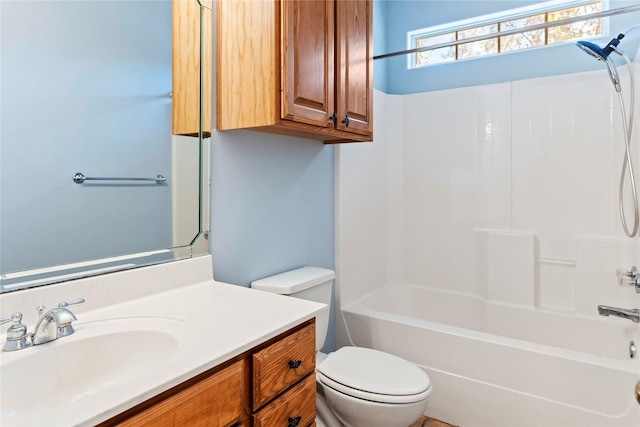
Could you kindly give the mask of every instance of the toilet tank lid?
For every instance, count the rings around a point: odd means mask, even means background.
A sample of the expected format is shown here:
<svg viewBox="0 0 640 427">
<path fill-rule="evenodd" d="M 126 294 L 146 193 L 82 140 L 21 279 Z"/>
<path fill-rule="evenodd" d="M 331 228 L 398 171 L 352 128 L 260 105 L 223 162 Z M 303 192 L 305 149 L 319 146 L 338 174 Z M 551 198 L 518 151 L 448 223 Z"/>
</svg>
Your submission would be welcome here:
<svg viewBox="0 0 640 427">
<path fill-rule="evenodd" d="M 302 291 L 312 287 L 329 281 L 335 279 L 335 271 L 324 268 L 307 266 L 254 281 L 250 284 L 252 288 L 279 294 L 287 295 Z"/>
</svg>

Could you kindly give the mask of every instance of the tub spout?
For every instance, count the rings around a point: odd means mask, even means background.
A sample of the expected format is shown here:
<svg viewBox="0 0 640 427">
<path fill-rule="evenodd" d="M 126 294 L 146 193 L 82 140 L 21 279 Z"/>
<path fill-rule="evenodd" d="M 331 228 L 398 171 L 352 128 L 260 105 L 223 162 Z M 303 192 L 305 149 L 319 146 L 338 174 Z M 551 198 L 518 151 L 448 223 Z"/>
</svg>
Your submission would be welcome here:
<svg viewBox="0 0 640 427">
<path fill-rule="evenodd" d="M 598 311 L 601 316 L 607 316 L 611 315 L 623 318 L 628 319 L 636 323 L 640 323 L 640 309 L 625 309 L 614 307 L 599 305 L 598 307 Z"/>
</svg>

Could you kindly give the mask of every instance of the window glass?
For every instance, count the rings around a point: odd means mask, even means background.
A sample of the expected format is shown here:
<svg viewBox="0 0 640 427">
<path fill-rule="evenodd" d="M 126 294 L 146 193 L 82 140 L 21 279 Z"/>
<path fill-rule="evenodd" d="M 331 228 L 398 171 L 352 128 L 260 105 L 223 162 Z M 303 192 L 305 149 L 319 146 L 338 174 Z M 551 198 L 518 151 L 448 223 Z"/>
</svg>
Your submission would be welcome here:
<svg viewBox="0 0 640 427">
<path fill-rule="evenodd" d="M 451 46 L 449 47 L 441 48 L 417 53 L 417 61 L 418 65 L 436 64 L 439 63 L 453 61 L 456 59 L 456 46 Z M 454 41 L 456 40 L 456 34 L 454 31 L 453 33 L 449 33 L 431 37 L 424 37 L 416 40 L 416 47 L 432 46 L 438 44 Z"/>
<path fill-rule="evenodd" d="M 475 42 L 461 44 L 458 48 L 458 59 L 470 58 L 480 56 L 498 53 L 499 51 L 498 37 L 489 39 Z M 496 33 L 498 32 L 498 24 L 491 24 L 484 26 L 458 31 L 458 36 L 460 40 Z"/>
<path fill-rule="evenodd" d="M 591 19 L 589 20 L 548 28 L 549 43 L 556 43 L 600 35 L 602 32 L 602 24 L 601 19 Z M 548 21 L 556 21 L 578 16 L 582 16 L 601 11 L 601 2 L 584 5 L 579 7 L 568 8 L 548 13 Z"/>
<path fill-rule="evenodd" d="M 422 66 L 526 49 L 602 35 L 602 18 L 587 19 L 551 27 L 526 30 L 532 26 L 585 16 L 602 11 L 602 1 L 579 3 L 573 1 L 551 3 L 556 7 L 550 7 L 548 3 L 541 3 L 540 8 L 523 13 L 520 9 L 493 16 L 489 19 L 485 16 L 475 19 L 476 25 L 473 25 L 474 20 L 466 20 L 464 24 L 454 23 L 449 26 L 440 26 L 436 29 L 427 29 L 412 33 L 413 47 L 425 47 L 495 34 L 495 37 L 419 52 L 415 56 L 415 66 Z M 499 32 L 522 30 L 522 31 L 500 37 Z M 573 6 L 567 7 L 568 2 Z"/>
<path fill-rule="evenodd" d="M 524 49 L 538 46 L 542 46 L 546 44 L 545 29 L 539 29 L 541 30 L 526 31 L 507 36 L 500 37 L 500 52 L 506 52 Z M 500 23 L 500 31 L 504 31 L 518 29 L 524 29 L 532 25 L 540 24 L 545 22 L 545 14 L 539 14 L 523 18 L 506 21 Z"/>
</svg>

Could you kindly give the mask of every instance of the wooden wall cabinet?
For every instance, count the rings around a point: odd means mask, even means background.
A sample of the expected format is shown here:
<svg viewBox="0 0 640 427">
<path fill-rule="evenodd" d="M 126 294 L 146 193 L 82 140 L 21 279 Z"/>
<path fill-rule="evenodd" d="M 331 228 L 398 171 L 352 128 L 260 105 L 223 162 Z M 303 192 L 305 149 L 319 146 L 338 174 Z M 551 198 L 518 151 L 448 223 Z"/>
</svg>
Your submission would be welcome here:
<svg viewBox="0 0 640 427">
<path fill-rule="evenodd" d="M 216 367 L 99 425 L 99 427 L 115 426 L 124 427 L 287 427 L 293 426 L 306 427 L 315 425 L 316 408 L 315 361 L 315 320 L 312 319 Z"/>
<path fill-rule="evenodd" d="M 281 0 L 263 1 L 241 0 L 219 0 L 217 4 L 217 129 L 222 130 L 246 128 L 256 130 L 322 140 L 328 143 L 363 141 L 370 141 L 373 135 L 372 112 L 373 80 L 372 19 L 372 0 Z"/>
<path fill-rule="evenodd" d="M 202 7 L 198 4 L 198 0 L 172 0 L 172 135 L 198 135 L 200 123 L 200 99 L 201 93 L 200 80 L 200 67 L 202 67 L 202 129 L 205 136 L 210 136 L 211 128 L 211 92 L 212 70 L 212 0 L 200 0 Z M 201 36 L 203 44 L 201 58 L 200 45 Z M 203 20 L 201 33 L 201 10 Z"/>
</svg>

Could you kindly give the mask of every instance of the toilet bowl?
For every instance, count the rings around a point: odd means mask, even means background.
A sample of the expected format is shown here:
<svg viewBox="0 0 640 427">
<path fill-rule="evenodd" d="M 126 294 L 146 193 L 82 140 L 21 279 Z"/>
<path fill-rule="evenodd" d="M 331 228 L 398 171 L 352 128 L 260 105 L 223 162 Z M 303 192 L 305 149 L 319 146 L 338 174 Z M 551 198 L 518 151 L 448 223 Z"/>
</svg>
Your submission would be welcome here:
<svg viewBox="0 0 640 427">
<path fill-rule="evenodd" d="M 347 427 L 407 427 L 422 415 L 426 409 L 428 399 L 432 391 L 430 379 L 421 369 L 401 358 L 378 350 L 356 347 L 343 347 L 330 355 L 316 367 L 316 378 L 322 389 L 329 406 L 338 419 Z"/>
<path fill-rule="evenodd" d="M 328 355 L 318 352 L 324 344 L 328 327 L 328 310 L 316 316 L 316 380 L 322 393 L 318 395 L 317 409 L 319 426 L 334 427 L 407 427 L 418 419 L 426 410 L 428 399 L 432 391 L 430 379 L 425 372 L 411 363 L 397 356 L 373 349 L 349 346 L 343 347 Z M 252 282 L 253 288 L 323 303 L 331 305 L 331 286 L 336 274 L 331 270 L 315 267 L 305 267 L 272 276 Z"/>
</svg>

